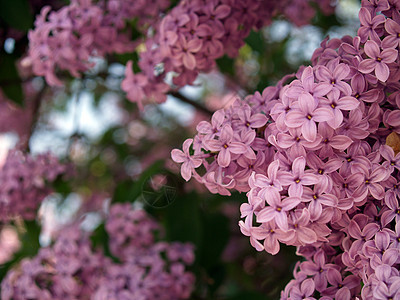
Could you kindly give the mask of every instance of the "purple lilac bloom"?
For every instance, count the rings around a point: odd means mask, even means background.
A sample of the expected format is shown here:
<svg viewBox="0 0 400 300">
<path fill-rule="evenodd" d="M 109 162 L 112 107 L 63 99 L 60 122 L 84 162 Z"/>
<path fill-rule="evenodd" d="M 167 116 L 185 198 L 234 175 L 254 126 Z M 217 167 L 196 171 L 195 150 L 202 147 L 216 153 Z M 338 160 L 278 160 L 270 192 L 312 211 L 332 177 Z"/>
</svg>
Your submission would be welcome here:
<svg viewBox="0 0 400 300">
<path fill-rule="evenodd" d="M 193 169 L 197 168 L 202 164 L 202 160 L 200 158 L 196 158 L 192 157 L 189 153 L 189 149 L 193 141 L 192 139 L 188 139 L 184 142 L 183 147 L 183 152 L 177 149 L 175 149 L 171 152 L 171 156 L 174 161 L 178 163 L 182 163 L 181 170 L 181 174 L 183 178 L 187 181 L 190 179 L 193 171 Z"/>
<path fill-rule="evenodd" d="M 188 299 L 192 293 L 195 277 L 186 268 L 194 262 L 194 247 L 190 244 L 185 244 L 177 242 L 169 243 L 162 241 L 156 241 L 154 230 L 159 230 L 159 224 L 142 210 L 134 210 L 131 204 L 115 204 L 111 206 L 110 213 L 106 220 L 106 229 L 111 238 L 109 245 L 112 252 L 121 263 L 116 263 L 99 251 L 92 249 L 88 233 L 83 232 L 77 224 L 60 232 L 53 246 L 42 248 L 35 257 L 22 260 L 18 267 L 11 269 L 2 282 L 1 298 L 5 300 L 14 299 L 113 299 L 141 299 L 145 300 L 156 299 Z"/>
<path fill-rule="evenodd" d="M 395 49 L 387 48 L 381 51 L 377 43 L 373 41 L 367 41 L 364 48 L 365 52 L 370 58 L 362 61 L 359 66 L 360 71 L 366 74 L 370 73 L 374 70 L 376 76 L 380 81 L 385 82 L 388 78 L 390 74 L 388 64 L 393 62 L 397 59 L 398 53 Z"/>
<path fill-rule="evenodd" d="M 210 72 L 216 65 L 215 60 L 225 55 L 232 57 L 238 56 L 238 50 L 245 44 L 244 40 L 249 34 L 252 28 L 258 30 L 263 26 L 270 23 L 275 16 L 284 15 L 297 25 L 302 25 L 309 22 L 315 14 L 315 10 L 308 0 L 260 1 L 255 0 L 247 1 L 200 1 L 182 1 L 166 14 L 161 21 L 152 23 L 155 34 L 146 40 L 146 50 L 140 53 L 139 65 L 148 78 L 148 82 L 144 88 L 144 95 L 132 95 L 129 89 L 122 89 L 128 93 L 128 99 L 138 103 L 146 102 L 154 97 L 153 89 L 157 89 L 158 103 L 164 102 L 166 97 L 161 95 L 166 93 L 171 88 L 163 86 L 159 88 L 168 73 L 174 72 L 173 83 L 180 87 L 194 82 L 200 72 Z M 333 7 L 328 0 L 312 3 L 319 5 L 325 14 L 333 14 Z M 154 77 L 154 71 L 157 65 L 163 65 L 162 71 Z M 150 62 L 148 53 L 152 53 L 152 57 L 157 57 L 156 61 Z M 155 10 L 154 14 L 163 10 L 165 6 L 159 5 L 160 10 Z M 265 97 L 272 97 L 268 93 L 263 94 L 263 98 L 269 102 Z M 268 111 L 272 106 L 271 104 L 265 107 Z"/>
<path fill-rule="evenodd" d="M 210 191 L 228 194 L 232 190 L 246 192 L 247 200 L 241 206 L 240 229 L 256 250 L 276 254 L 280 249 L 279 243 L 297 246 L 297 254 L 305 258 L 306 262 L 298 263 L 294 271 L 294 278 L 282 293 L 282 299 L 312 299 L 319 295 L 323 299 L 387 299 L 399 297 L 399 279 L 400 193 L 399 153 L 397 147 L 388 141 L 389 135 L 400 134 L 400 86 L 394 83 L 398 77 L 399 51 L 398 29 L 400 22 L 400 0 L 363 0 L 359 16 L 361 25 L 357 36 L 323 41 L 312 57 L 313 65 L 300 68 L 292 82 L 266 88 L 263 93 L 247 96 L 241 105 L 237 100 L 234 105 L 224 110 L 224 118 L 206 130 L 199 131 L 196 138 L 219 141 L 220 127 L 227 126 L 233 130 L 232 138 L 245 144 L 261 159 L 256 168 L 252 167 L 254 161 L 246 157 L 248 151 L 230 155 L 230 164 L 219 165 L 217 152 L 213 154 L 214 161 L 202 159 L 207 174 L 194 177 L 201 182 L 215 182 Z M 242 117 L 249 112 L 248 105 L 251 109 L 251 116 L 261 113 L 269 120 L 262 129 L 243 126 L 250 117 Z M 204 151 L 198 148 L 192 156 L 199 157 Z M 245 131 L 249 138 L 241 137 Z M 217 151 L 221 150 L 220 142 Z"/>
<path fill-rule="evenodd" d="M 0 170 L 0 220 L 6 222 L 16 217 L 21 217 L 25 219 L 31 220 L 35 218 L 37 210 L 44 198 L 52 192 L 49 183 L 53 182 L 59 176 L 70 173 L 71 168 L 66 165 L 61 164 L 57 159 L 49 153 L 38 155 L 36 157 L 16 151 L 12 151 L 8 155 L 3 165 Z"/>
</svg>

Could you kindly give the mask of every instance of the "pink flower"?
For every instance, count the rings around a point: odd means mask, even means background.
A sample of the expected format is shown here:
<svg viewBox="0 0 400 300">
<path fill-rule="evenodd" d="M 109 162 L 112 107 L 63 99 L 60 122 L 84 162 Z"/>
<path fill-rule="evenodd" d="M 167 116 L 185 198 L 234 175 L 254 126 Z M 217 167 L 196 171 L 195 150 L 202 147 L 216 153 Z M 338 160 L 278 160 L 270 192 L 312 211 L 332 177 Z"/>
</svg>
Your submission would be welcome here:
<svg viewBox="0 0 400 300">
<path fill-rule="evenodd" d="M 356 254 L 361 253 L 364 245 L 366 242 L 375 236 L 379 229 L 378 225 L 374 223 L 369 223 L 367 224 L 361 229 L 358 223 L 354 220 L 351 220 L 351 221 L 348 227 L 348 232 L 351 237 L 357 240 L 353 242 L 349 251 L 350 257 L 354 258 Z M 359 224 L 362 226 L 363 226 L 363 224 Z"/>
<path fill-rule="evenodd" d="M 322 292 L 322 295 L 325 295 L 333 297 L 336 299 L 351 300 L 351 295 L 350 290 L 355 287 L 360 285 L 360 279 L 354 275 L 350 275 L 342 279 L 342 276 L 338 270 L 332 268 L 327 271 L 327 277 L 328 281 L 332 286 L 327 288 L 326 290 Z"/>
<path fill-rule="evenodd" d="M 125 70 L 125 78 L 121 83 L 121 87 L 127 94 L 127 98 L 133 102 L 136 102 L 139 108 L 139 109 L 143 110 L 143 104 L 142 102 L 146 95 L 144 89 L 148 83 L 148 80 L 146 76 L 142 74 L 134 74 L 132 67 L 133 62 L 128 60 Z"/>
<path fill-rule="evenodd" d="M 298 246 L 310 244 L 317 242 L 317 234 L 313 230 L 309 228 L 310 224 L 310 213 L 307 208 L 303 208 L 300 212 L 299 210 L 290 215 L 291 219 L 291 223 L 290 228 L 294 230 L 295 234 L 292 240 L 289 241 L 288 244 Z"/>
<path fill-rule="evenodd" d="M 348 65 L 343 63 L 337 64 L 328 64 L 328 68 L 320 64 L 316 69 L 316 77 L 321 83 L 325 84 L 329 84 L 331 88 L 330 92 L 334 93 L 334 98 L 338 98 L 342 95 L 343 96 L 349 96 L 351 93 L 351 89 L 349 84 L 344 81 L 349 77 L 350 69 Z"/>
<path fill-rule="evenodd" d="M 208 172 L 202 182 L 212 193 L 217 193 L 221 195 L 229 195 L 231 194 L 229 190 L 235 186 L 235 180 L 232 178 L 226 178 L 225 182 L 221 181 L 224 180 L 215 172 Z"/>
<path fill-rule="evenodd" d="M 377 15 L 372 18 L 371 13 L 364 7 L 363 6 L 360 10 L 359 15 L 361 26 L 357 32 L 361 39 L 361 42 L 365 43 L 369 37 L 372 41 L 380 42 L 380 40 L 379 36 L 381 35 L 383 34 L 382 30 L 377 30 L 385 21 L 385 17 L 382 15 Z M 379 35 L 378 34 L 377 32 L 379 32 Z"/>
<path fill-rule="evenodd" d="M 380 148 L 380 153 L 382 157 L 386 160 L 382 165 L 382 166 L 388 168 L 390 171 L 391 174 L 393 172 L 395 168 L 400 171 L 400 153 L 395 154 L 393 150 L 394 149 L 387 145 L 382 145 Z"/>
<path fill-rule="evenodd" d="M 361 173 L 353 174 L 359 178 L 363 177 L 364 178 L 362 186 L 361 184 L 354 193 L 353 196 L 360 199 L 360 200 L 366 198 L 369 193 L 376 199 L 384 199 L 384 188 L 380 183 L 388 178 L 390 174 L 388 172 L 384 167 L 378 165 L 374 165 L 369 168 L 366 166 L 369 169 L 365 169 L 364 174 Z"/>
<path fill-rule="evenodd" d="M 178 163 L 182 163 L 181 170 L 181 174 L 183 178 L 187 181 L 189 181 L 191 177 L 193 170 L 193 169 L 197 168 L 203 163 L 202 159 L 200 159 L 190 155 L 189 150 L 190 152 L 190 147 L 193 143 L 193 139 L 187 139 L 183 144 L 182 149 L 183 147 L 183 151 L 176 149 L 172 150 L 171 155 L 172 159 L 176 162 Z"/>
<path fill-rule="evenodd" d="M 253 172 L 249 179 L 249 184 L 251 188 L 260 188 L 258 193 L 261 197 L 265 197 L 265 193 L 269 193 L 271 189 L 279 191 L 283 190 L 281 184 L 279 180 L 279 159 L 269 164 L 267 171 L 267 176 Z"/>
<path fill-rule="evenodd" d="M 317 127 L 316 122 L 320 122 L 327 121 L 334 118 L 334 114 L 328 108 L 322 107 L 318 107 L 317 101 L 308 93 L 303 92 L 298 98 L 297 107 L 288 112 L 286 116 L 285 122 L 288 127 L 294 128 L 301 127 L 301 131 L 303 135 L 306 140 L 312 142 L 316 139 L 317 135 Z"/>
<path fill-rule="evenodd" d="M 382 225 L 385 226 L 390 223 L 394 218 L 396 222 L 396 224 L 400 224 L 400 207 L 399 202 L 394 192 L 391 192 L 387 191 L 385 195 L 385 203 L 388 209 L 383 212 L 382 215 L 381 222 L 382 220 Z"/>
<path fill-rule="evenodd" d="M 201 49 L 202 45 L 202 40 L 195 38 L 188 41 L 186 39 L 184 36 L 181 36 L 176 44 L 174 45 L 175 47 L 173 50 L 173 58 L 177 65 L 182 65 L 190 70 L 194 70 L 196 66 L 196 59 L 194 55 L 196 53 Z"/>
<path fill-rule="evenodd" d="M 280 181 L 282 185 L 289 185 L 288 191 L 290 196 L 301 197 L 303 193 L 303 185 L 313 185 L 319 183 L 319 177 L 311 172 L 305 171 L 306 161 L 305 157 L 299 157 L 294 160 L 292 164 L 292 168 L 291 172 L 282 172 L 280 177 Z"/>
<path fill-rule="evenodd" d="M 400 43 L 400 25 L 394 21 L 390 19 L 387 19 L 385 23 L 385 28 L 389 35 L 384 38 L 382 42 L 382 48 L 394 48 L 399 47 Z"/>
<path fill-rule="evenodd" d="M 302 156 L 306 156 L 306 150 L 312 149 L 316 149 L 320 145 L 322 137 L 318 134 L 317 137 L 313 142 L 307 141 L 301 133 L 301 128 L 289 128 L 289 134 L 280 132 L 276 136 L 272 135 L 268 136 L 268 141 L 272 144 L 279 148 L 283 149 L 287 149 L 292 157 Z"/>
<path fill-rule="evenodd" d="M 247 150 L 247 146 L 240 142 L 235 141 L 233 137 L 233 131 L 230 125 L 226 125 L 221 129 L 221 133 L 218 140 L 208 140 L 204 141 L 205 146 L 212 151 L 219 151 L 217 160 L 219 165 L 222 167 L 226 167 L 230 165 L 231 159 L 231 154 L 244 154 Z"/>
<path fill-rule="evenodd" d="M 271 254 L 274 255 L 278 253 L 280 249 L 279 241 L 282 242 L 286 242 L 290 240 L 294 237 L 294 231 L 290 230 L 286 232 L 276 227 L 276 223 L 273 221 L 269 221 L 271 222 L 266 222 L 261 224 L 261 226 L 257 227 L 251 227 L 251 235 L 254 239 L 259 240 L 264 240 L 263 246 L 266 251 Z"/>
<path fill-rule="evenodd" d="M 206 135 L 207 139 L 213 139 L 217 133 L 219 133 L 225 120 L 225 113 L 222 109 L 215 111 L 211 119 L 211 125 L 210 123 L 206 121 L 202 121 L 196 126 L 196 130 L 200 133 Z"/>
<path fill-rule="evenodd" d="M 297 300 L 305 299 L 310 300 L 314 300 L 315 298 L 310 296 L 314 295 L 313 294 L 315 290 L 315 284 L 313 279 L 312 278 L 308 278 L 302 282 L 300 288 L 296 287 L 296 286 L 291 290 L 290 295 L 290 299 Z"/>
<path fill-rule="evenodd" d="M 265 206 L 265 201 L 259 197 L 257 196 L 253 196 L 248 198 L 248 203 L 244 203 L 240 206 L 241 218 L 245 218 L 245 223 L 247 226 L 251 226 L 253 222 L 254 213 L 259 211 L 259 210 Z"/>
<path fill-rule="evenodd" d="M 327 261 L 325 252 L 321 249 L 314 254 L 313 259 L 315 261 L 306 261 L 301 264 L 301 270 L 307 274 L 312 276 L 315 283 L 315 287 L 318 291 L 322 291 L 326 288 L 328 283 L 327 280 L 327 274 L 328 270 L 332 268 L 336 269 L 340 268 L 337 265 L 325 262 Z"/>
<path fill-rule="evenodd" d="M 305 187 L 303 192 L 303 196 L 302 198 L 305 203 L 305 201 L 309 202 L 308 210 L 309 210 L 311 218 L 314 220 L 318 220 L 322 214 L 324 208 L 329 207 L 336 207 L 339 201 L 335 195 L 324 192 L 320 185 L 316 185 L 312 191 L 311 188 Z"/>
<path fill-rule="evenodd" d="M 342 110 L 350 111 L 355 109 L 360 105 L 359 101 L 355 98 L 351 96 L 346 96 L 339 98 L 339 93 L 329 93 L 327 96 L 327 101 L 320 102 L 326 104 L 328 108 L 333 112 L 334 118 L 329 120 L 327 120 L 327 124 L 334 129 L 338 128 L 342 124 L 343 120 L 343 114 Z"/>
<path fill-rule="evenodd" d="M 207 24 L 203 24 L 199 25 L 196 31 L 198 35 L 202 40 L 203 44 L 202 45 L 202 52 L 208 57 L 214 59 L 220 57 L 224 54 L 224 47 L 221 40 L 225 32 L 222 24 L 218 23 L 215 23 L 213 28 Z"/>
<path fill-rule="evenodd" d="M 397 59 L 398 53 L 395 49 L 389 48 L 385 49 L 381 52 L 377 43 L 373 41 L 367 41 L 364 47 L 364 52 L 371 58 L 361 61 L 359 68 L 362 73 L 366 74 L 370 73 L 375 70 L 375 75 L 380 81 L 384 82 L 388 79 L 389 75 L 389 68 L 387 64 L 393 62 Z"/>
<path fill-rule="evenodd" d="M 276 100 L 277 96 L 277 89 L 278 88 L 270 86 L 272 87 L 268 87 L 263 90 L 262 94 L 259 93 L 261 92 L 256 91 L 253 95 L 248 97 L 247 99 L 252 108 L 253 113 L 254 112 L 262 112 L 266 114 L 269 114 L 273 106 L 279 102 Z"/>
<path fill-rule="evenodd" d="M 289 228 L 288 223 L 287 212 L 297 206 L 300 202 L 300 198 L 296 197 L 288 197 L 282 200 L 280 195 L 278 191 L 271 190 L 270 193 L 265 194 L 266 201 L 269 205 L 260 211 L 257 216 L 257 222 L 261 223 L 270 221 L 274 220 L 277 226 L 284 231 L 288 231 Z"/>
<path fill-rule="evenodd" d="M 244 105 L 241 110 L 238 111 L 239 120 L 234 124 L 238 127 L 238 129 L 244 130 L 246 131 L 251 130 L 254 128 L 260 128 L 264 126 L 267 123 L 268 119 L 265 115 L 260 113 L 252 114 L 251 108 L 247 105 Z"/>
<path fill-rule="evenodd" d="M 321 123 L 319 126 L 319 133 L 322 138 L 320 145 L 319 145 L 312 150 L 319 150 L 319 154 L 320 158 L 330 157 L 334 154 L 335 150 L 343 151 L 351 145 L 352 141 L 350 137 L 343 135 L 335 134 L 335 131 L 326 123 Z"/>
</svg>

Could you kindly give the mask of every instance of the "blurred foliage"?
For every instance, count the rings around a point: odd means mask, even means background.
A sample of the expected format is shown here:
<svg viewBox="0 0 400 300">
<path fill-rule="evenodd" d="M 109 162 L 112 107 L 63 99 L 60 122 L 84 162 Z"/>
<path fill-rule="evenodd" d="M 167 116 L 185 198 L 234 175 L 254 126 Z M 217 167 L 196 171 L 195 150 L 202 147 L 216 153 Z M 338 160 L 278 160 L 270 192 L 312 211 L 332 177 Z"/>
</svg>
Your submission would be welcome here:
<svg viewBox="0 0 400 300">
<path fill-rule="evenodd" d="M 34 16 L 31 13 L 29 2 L 28 0 L 15 0 L 11 1 L 7 0 L 0 0 L 0 18 L 3 20 L 11 27 L 19 30 L 26 31 L 31 28 L 33 24 L 33 20 Z"/>
<path fill-rule="evenodd" d="M 24 101 L 24 97 L 22 89 L 22 84 L 16 68 L 16 61 L 19 57 L 15 55 L 5 53 L 5 52 L 0 50 L 0 78 L 1 88 L 5 95 L 15 103 L 22 107 Z M 1 12 L 1 6 L 0 9 Z"/>
</svg>

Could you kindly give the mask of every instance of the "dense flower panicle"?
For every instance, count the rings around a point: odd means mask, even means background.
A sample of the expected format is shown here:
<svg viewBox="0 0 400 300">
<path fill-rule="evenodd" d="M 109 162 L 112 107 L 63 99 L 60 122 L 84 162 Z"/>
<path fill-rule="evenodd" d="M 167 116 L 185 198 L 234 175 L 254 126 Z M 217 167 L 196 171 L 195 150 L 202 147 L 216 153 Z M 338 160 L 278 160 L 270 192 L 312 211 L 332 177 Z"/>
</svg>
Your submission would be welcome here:
<svg viewBox="0 0 400 300">
<path fill-rule="evenodd" d="M 106 228 L 110 236 L 109 246 L 114 255 L 119 259 L 121 263 L 116 263 L 99 251 L 92 249 L 88 233 L 82 232 L 77 225 L 62 230 L 53 246 L 40 249 L 38 255 L 31 259 L 24 259 L 17 268 L 10 270 L 2 282 L 1 289 L 1 298 L 18 300 L 29 299 L 134 299 L 150 300 L 155 299 L 175 300 L 189 298 L 193 288 L 195 277 L 186 268 L 194 262 L 194 250 L 192 245 L 177 242 L 169 243 L 155 240 L 154 229 L 159 229 L 159 225 L 142 210 L 133 210 L 131 204 L 113 204 L 110 210 L 110 214 L 106 220 Z M 122 228 L 118 223 L 122 223 L 128 227 Z M 119 246 L 124 249 L 115 250 Z"/>
<path fill-rule="evenodd" d="M 9 271 L 2 283 L 1 295 L 2 299 L 66 299 L 89 298 L 90 294 L 90 290 L 98 287 L 98 278 L 104 273 L 105 269 L 112 261 L 99 253 L 92 253 L 89 239 L 80 232 L 79 228 L 73 227 L 66 229 L 62 232 L 53 246 L 49 248 L 42 248 L 34 258 L 22 260 L 19 267 Z"/>
<path fill-rule="evenodd" d="M 182 258 L 165 262 L 163 257 L 169 250 L 169 245 L 155 244 L 148 248 L 138 256 L 119 265 L 115 264 L 108 269 L 99 281 L 100 286 L 93 294 L 92 299 L 154 299 L 172 300 L 177 299 L 185 299 L 189 298 L 193 288 L 194 280 L 194 275 L 185 269 L 186 262 L 182 262 Z M 188 251 L 194 251 L 189 246 Z"/>
<path fill-rule="evenodd" d="M 231 190 L 246 192 L 248 202 L 241 205 L 240 229 L 257 250 L 276 254 L 279 250 L 279 243 L 296 246 L 298 254 L 307 260 L 298 264 L 294 272 L 294 278 L 282 293 L 282 299 L 315 299 L 318 294 L 324 299 L 396 299 L 400 297 L 399 256 L 400 213 L 399 206 L 400 158 L 393 145 L 387 142 L 388 135 L 400 135 L 400 116 L 399 85 L 395 82 L 399 66 L 399 46 L 398 36 L 400 21 L 398 10 L 400 1 L 364 0 L 359 14 L 361 26 L 357 38 L 346 36 L 341 39 L 324 40 L 312 57 L 313 66 L 302 67 L 290 83 L 267 88 L 263 91 L 214 114 L 211 124 L 203 121 L 198 127 L 198 133 L 194 140 L 200 140 L 202 145 L 194 147 L 186 161 L 201 159 L 203 168 L 192 167 L 190 173 L 213 193 L 229 194 Z M 265 121 L 253 126 L 243 126 L 243 114 L 252 113 L 245 120 L 263 115 Z M 231 142 L 241 143 L 250 148 L 238 148 L 236 152 L 229 152 Z M 255 153 L 255 159 L 248 156 Z"/>
<path fill-rule="evenodd" d="M 21 217 L 25 219 L 31 220 L 35 218 L 37 209 L 46 196 L 50 194 L 51 190 L 47 184 L 54 181 L 57 177 L 66 173 L 71 168 L 60 163 L 56 157 L 48 153 L 36 156 L 36 157 L 16 151 L 11 151 L 8 155 L 6 160 L 0 171 L 0 221 L 8 221 L 14 217 Z"/>
<path fill-rule="evenodd" d="M 110 237 L 110 249 L 113 255 L 125 259 L 135 254 L 134 251 L 141 251 L 154 243 L 154 238 L 155 232 L 161 231 L 160 230 L 159 224 L 148 216 L 143 210 L 134 210 L 130 209 L 130 204 L 123 205 L 113 205 L 110 210 L 105 227 Z M 133 250 L 133 254 L 129 252 Z"/>
<path fill-rule="evenodd" d="M 137 81 L 138 75 L 132 76 L 131 64 L 127 64 L 126 78 L 121 88 L 127 93 L 128 99 L 139 104 L 140 109 L 145 100 L 155 101 L 159 103 L 166 100 L 165 94 L 170 88 L 164 81 L 166 73 L 174 72 L 173 84 L 178 87 L 193 83 L 199 73 L 204 72 L 210 72 L 216 65 L 215 60 L 225 55 L 232 57 L 237 56 L 239 50 L 244 44 L 244 40 L 252 29 L 259 29 L 264 25 L 271 23 L 273 17 L 282 14 L 298 26 L 308 24 L 315 14 L 312 4 L 316 4 L 321 7 L 323 12 L 327 14 L 333 13 L 333 7 L 328 0 L 314 2 L 307 0 L 263 1 L 253 0 L 249 1 L 237 0 L 224 1 L 220 0 L 207 1 L 203 0 L 193 0 L 189 1 L 182 1 L 167 14 L 158 25 L 156 35 L 146 40 L 146 50 L 140 53 L 139 65 L 146 76 L 148 81 Z M 140 90 L 139 93 L 132 92 Z M 147 57 L 152 57 L 151 61 Z"/>
<path fill-rule="evenodd" d="M 134 210 L 129 204 L 112 204 L 105 226 L 106 230 L 110 237 L 109 246 L 112 254 L 124 264 L 119 265 L 115 264 L 106 270 L 105 274 L 99 281 L 100 287 L 93 294 L 93 299 L 119 299 L 123 298 L 132 299 L 163 299 L 168 300 L 189 298 L 194 284 L 194 275 L 185 269 L 194 262 L 194 249 L 192 245 L 177 242 L 171 243 L 157 241 L 162 234 L 160 225 L 143 210 Z"/>
<path fill-rule="evenodd" d="M 122 53 L 134 50 L 138 42 L 130 40 L 129 30 L 124 30 L 126 26 L 125 21 L 140 16 L 139 25 L 143 30 L 153 24 L 159 13 L 169 6 L 169 0 L 152 1 L 150 6 L 147 1 L 131 1 L 123 0 L 101 1 L 97 3 L 91 1 L 75 0 L 57 11 L 51 11 L 49 6 L 44 7 L 35 22 L 35 29 L 29 32 L 29 55 L 26 59 L 32 66 L 35 75 L 44 76 L 48 84 L 54 86 L 63 85 L 56 73 L 61 70 L 69 71 L 72 76 L 79 77 L 81 73 L 90 69 L 93 65 L 92 58 L 97 57 L 102 57 L 113 52 Z"/>
</svg>

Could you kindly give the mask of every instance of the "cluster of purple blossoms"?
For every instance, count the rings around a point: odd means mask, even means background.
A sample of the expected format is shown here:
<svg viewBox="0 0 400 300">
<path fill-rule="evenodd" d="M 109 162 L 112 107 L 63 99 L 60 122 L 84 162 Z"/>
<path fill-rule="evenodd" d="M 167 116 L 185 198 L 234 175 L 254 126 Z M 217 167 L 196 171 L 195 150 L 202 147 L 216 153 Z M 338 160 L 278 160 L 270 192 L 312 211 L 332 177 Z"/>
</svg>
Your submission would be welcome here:
<svg viewBox="0 0 400 300">
<path fill-rule="evenodd" d="M 111 263 L 110 259 L 106 258 L 99 252 L 93 253 L 88 237 L 81 232 L 75 225 L 62 231 L 53 245 L 47 248 L 41 248 L 36 256 L 30 259 L 26 258 L 21 261 L 19 266 L 9 271 L 1 284 L 1 298 L 4 299 L 72 299 L 90 299 L 90 295 L 93 290 L 99 287 L 99 278 L 103 275 L 107 268 Z"/>
<path fill-rule="evenodd" d="M 93 294 L 93 299 L 97 300 L 116 299 L 130 299 L 147 300 L 158 299 L 165 300 L 188 299 L 192 292 L 195 282 L 195 278 L 193 274 L 187 270 L 187 266 L 192 264 L 194 260 L 193 248 L 190 244 L 158 242 L 148 247 L 142 249 L 121 264 L 113 264 L 107 268 L 106 272 L 99 282 L 100 286 Z"/>
<path fill-rule="evenodd" d="M 21 217 L 25 219 L 31 220 L 35 218 L 37 210 L 43 199 L 51 193 L 48 183 L 52 182 L 59 176 L 63 175 L 69 170 L 68 166 L 60 163 L 56 157 L 48 153 L 39 155 L 34 157 L 28 154 L 24 154 L 18 151 L 11 151 L 8 155 L 0 170 L 0 222 L 6 222 L 15 217 Z"/>
<path fill-rule="evenodd" d="M 167 14 L 158 25 L 156 35 L 148 39 L 145 44 L 147 50 L 140 53 L 139 65 L 142 72 L 135 75 L 132 70 L 132 61 L 127 64 L 125 73 L 126 77 L 122 83 L 121 87 L 127 94 L 128 99 L 138 104 L 139 108 L 143 108 L 143 101 L 148 100 L 160 103 L 166 100 L 166 93 L 170 88 L 165 82 L 166 73 L 173 73 L 173 85 L 179 87 L 193 83 L 200 72 L 210 72 L 216 65 L 216 59 L 226 55 L 233 57 L 237 56 L 239 50 L 244 44 L 244 40 L 249 34 L 252 29 L 258 29 L 271 22 L 273 17 L 283 14 L 296 24 L 301 25 L 307 24 L 311 20 L 315 13 L 309 0 L 262 1 L 256 0 L 247 1 L 241 0 L 193 0 L 189 1 L 182 1 Z M 333 8 L 328 0 L 316 1 L 325 13 L 329 14 L 333 12 Z"/>
<path fill-rule="evenodd" d="M 251 244 L 258 250 L 275 254 L 279 252 L 281 243 L 297 247 L 297 254 L 307 259 L 296 266 L 293 279 L 281 294 L 282 299 L 349 299 L 400 299 L 400 245 L 400 154 L 386 143 L 391 135 L 400 135 L 400 63 L 399 59 L 400 23 L 400 0 L 364 0 L 359 14 L 361 25 L 357 36 L 323 41 L 312 57 L 312 66 L 301 67 L 295 76 L 286 76 L 277 86 L 266 88 L 261 94 L 257 92 L 227 109 L 215 112 L 210 122 L 201 122 L 197 127 L 198 134 L 184 143 L 183 150 L 173 150 L 171 159 L 182 164 L 181 175 L 188 181 L 192 176 L 214 193 L 229 195 L 231 190 L 246 192 L 248 202 L 241 205 L 242 220 L 238 223 L 243 234 L 250 237 Z"/>
<path fill-rule="evenodd" d="M 155 234 L 161 231 L 161 229 L 158 223 L 153 219 L 148 216 L 144 210 L 134 210 L 130 209 L 129 204 L 127 205 L 113 205 L 110 210 L 105 227 L 109 235 L 110 251 L 114 256 L 125 259 L 133 255 L 137 252 L 154 244 L 155 240 Z"/>
<path fill-rule="evenodd" d="M 54 86 L 63 85 L 56 73 L 61 70 L 67 70 L 74 77 L 80 77 L 80 73 L 86 71 L 92 67 L 94 57 L 102 57 L 113 52 L 124 53 L 135 49 L 137 42 L 130 40 L 130 33 L 126 26 L 125 21 L 141 16 L 140 26 L 150 25 L 160 12 L 169 6 L 169 0 L 151 1 L 152 5 L 145 1 L 116 0 L 95 2 L 88 0 L 72 0 L 70 4 L 57 11 L 52 11 L 48 5 L 44 7 L 35 22 L 35 29 L 29 32 L 29 52 L 25 62 L 32 64 L 34 74 L 45 77 L 48 84 Z"/>
<path fill-rule="evenodd" d="M 131 204 L 114 204 L 106 221 L 106 229 L 110 236 L 109 247 L 120 263 L 116 263 L 99 251 L 92 249 L 88 233 L 83 232 L 75 225 L 62 230 L 53 246 L 40 249 L 38 255 L 31 259 L 24 259 L 18 267 L 10 270 L 1 284 L 1 298 L 5 300 L 12 299 L 16 300 L 29 299 L 92 299 L 96 300 L 111 299 L 127 299 L 150 300 L 156 299 L 169 300 L 186 299 L 191 295 L 195 278 L 186 268 L 194 262 L 194 250 L 192 245 L 177 242 L 169 243 L 161 241 L 155 242 L 154 230 L 159 228 L 158 224 L 142 210 L 133 210 Z M 116 240 L 124 250 L 116 249 Z"/>
<path fill-rule="evenodd" d="M 195 278 L 193 274 L 187 271 L 187 267 L 194 262 L 194 249 L 192 245 L 177 242 L 169 243 L 162 241 L 156 241 L 161 235 L 161 226 L 143 210 L 134 210 L 129 204 L 116 204 L 111 207 L 105 226 L 110 238 L 109 245 L 112 254 L 121 260 L 122 264 L 115 264 L 106 268 L 106 272 L 100 281 L 100 288 L 93 293 L 93 299 L 97 300 L 116 299 L 132 299 L 145 300 L 160 299 L 165 300 L 188 299 L 194 286 Z"/>
</svg>

